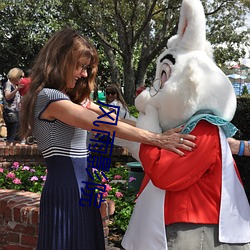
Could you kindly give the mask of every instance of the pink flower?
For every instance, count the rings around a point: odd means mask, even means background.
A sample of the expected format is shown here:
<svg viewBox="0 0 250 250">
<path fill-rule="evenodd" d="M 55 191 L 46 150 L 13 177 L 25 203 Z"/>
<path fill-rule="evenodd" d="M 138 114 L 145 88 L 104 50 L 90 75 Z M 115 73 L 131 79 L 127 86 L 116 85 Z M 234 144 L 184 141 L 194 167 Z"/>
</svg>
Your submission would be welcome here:
<svg viewBox="0 0 250 250">
<path fill-rule="evenodd" d="M 108 192 L 103 192 L 105 193 L 101 193 L 103 194 L 102 197 L 104 197 L 104 198 L 108 196 Z"/>
<path fill-rule="evenodd" d="M 12 166 L 13 169 L 18 169 L 19 167 L 19 162 L 14 162 Z"/>
<path fill-rule="evenodd" d="M 15 178 L 15 174 L 11 172 L 9 172 L 6 176 L 6 178 L 14 179 Z"/>
<path fill-rule="evenodd" d="M 14 184 L 18 184 L 16 185 L 22 184 L 21 180 L 18 178 L 16 178 L 12 181 Z"/>
<path fill-rule="evenodd" d="M 108 181 L 107 179 L 103 178 L 102 179 L 103 184 L 104 183 Z"/>
<path fill-rule="evenodd" d="M 128 182 L 131 182 L 136 180 L 136 178 L 132 177 L 130 177 Z"/>
<path fill-rule="evenodd" d="M 46 181 L 46 176 L 41 176 L 40 178 L 44 181 Z"/>
<path fill-rule="evenodd" d="M 123 197 L 123 194 L 120 192 L 116 192 L 115 194 L 117 198 L 119 198 Z"/>
<path fill-rule="evenodd" d="M 92 173 L 95 173 L 95 171 L 99 171 L 95 168 L 92 168 Z"/>
<path fill-rule="evenodd" d="M 30 172 L 36 172 L 36 170 L 34 169 L 30 169 Z"/>
<path fill-rule="evenodd" d="M 33 181 L 37 181 L 38 179 L 38 177 L 36 176 L 32 176 L 30 180 Z"/>
<path fill-rule="evenodd" d="M 109 184 L 105 184 L 106 188 L 106 192 L 108 192 L 112 190 L 112 188 Z"/>
<path fill-rule="evenodd" d="M 4 169 L 2 168 L 0 168 L 0 173 L 3 173 L 4 171 Z"/>
<path fill-rule="evenodd" d="M 118 179 L 122 179 L 122 176 L 120 175 L 115 175 L 114 178 L 115 179 L 120 180 Z"/>
<path fill-rule="evenodd" d="M 21 169 L 23 170 L 27 170 L 27 171 L 31 169 L 27 166 L 25 166 Z"/>
</svg>

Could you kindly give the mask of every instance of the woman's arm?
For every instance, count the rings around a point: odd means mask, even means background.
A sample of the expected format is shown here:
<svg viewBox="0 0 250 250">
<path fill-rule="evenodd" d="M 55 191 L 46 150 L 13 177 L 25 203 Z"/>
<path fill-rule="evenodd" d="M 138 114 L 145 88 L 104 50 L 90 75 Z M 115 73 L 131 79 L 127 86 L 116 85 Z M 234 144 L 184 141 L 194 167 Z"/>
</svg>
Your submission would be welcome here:
<svg viewBox="0 0 250 250">
<path fill-rule="evenodd" d="M 20 90 L 19 89 L 23 88 L 23 84 L 21 84 L 17 86 L 13 91 L 7 90 L 4 91 L 4 95 L 7 101 L 8 101 L 15 97 L 16 93 Z"/>
<path fill-rule="evenodd" d="M 250 141 L 237 140 L 233 138 L 229 138 L 227 139 L 229 144 L 229 145 L 232 152 L 232 154 L 238 154 L 240 156 L 250 156 Z"/>
<path fill-rule="evenodd" d="M 81 128 L 90 131 L 94 129 L 111 132 L 115 131 L 115 136 L 127 140 L 152 145 L 169 150 L 178 154 L 182 156 L 184 153 L 180 150 L 192 151 L 196 145 L 191 141 L 195 140 L 195 136 L 186 134 L 179 134 L 181 128 L 175 129 L 171 129 L 162 134 L 158 134 L 132 126 L 121 121 L 118 121 L 116 125 L 105 124 L 111 122 L 111 119 L 106 116 L 100 119 L 106 123 L 99 123 L 97 128 L 93 123 L 99 120 L 98 117 L 99 115 L 103 115 L 103 112 L 95 107 L 91 104 L 90 109 L 84 108 L 67 100 L 61 100 L 54 102 L 50 103 L 46 110 L 42 113 L 41 118 L 51 120 L 57 119 L 69 125 Z M 184 142 L 181 143 L 180 138 L 184 138 Z M 93 112 L 93 110 L 97 112 Z"/>
</svg>

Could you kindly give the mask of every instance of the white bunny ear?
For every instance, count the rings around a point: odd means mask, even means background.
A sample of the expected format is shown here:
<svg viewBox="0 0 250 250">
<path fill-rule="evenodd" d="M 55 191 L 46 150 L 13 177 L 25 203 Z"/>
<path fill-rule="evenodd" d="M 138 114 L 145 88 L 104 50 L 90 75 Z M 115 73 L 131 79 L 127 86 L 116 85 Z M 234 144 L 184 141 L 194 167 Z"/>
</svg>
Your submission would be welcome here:
<svg viewBox="0 0 250 250">
<path fill-rule="evenodd" d="M 183 0 L 181 8 L 179 23 L 178 28 L 178 46 L 184 48 L 184 49 L 199 50 L 203 50 L 205 49 L 206 35 L 206 24 L 204 10 L 200 0 Z"/>
</svg>

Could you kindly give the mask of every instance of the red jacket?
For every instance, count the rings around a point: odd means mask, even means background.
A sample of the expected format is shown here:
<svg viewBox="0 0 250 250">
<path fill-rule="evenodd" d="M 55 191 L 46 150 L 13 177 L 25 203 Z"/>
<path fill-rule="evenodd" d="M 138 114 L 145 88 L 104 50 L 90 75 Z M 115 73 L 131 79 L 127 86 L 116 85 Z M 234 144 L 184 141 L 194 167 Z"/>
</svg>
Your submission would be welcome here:
<svg viewBox="0 0 250 250">
<path fill-rule="evenodd" d="M 191 134 L 197 137 L 196 143 L 197 147 L 193 152 L 185 151 L 185 157 L 178 156 L 177 154 L 156 147 L 143 144 L 141 145 L 139 154 L 145 171 L 145 177 L 142 184 L 141 191 L 144 188 L 150 178 L 156 187 L 166 190 L 165 203 L 165 224 L 170 224 L 180 222 L 210 224 L 218 224 L 219 220 L 220 200 L 221 200 L 222 168 L 220 141 L 218 127 L 202 120 L 197 125 Z"/>
</svg>

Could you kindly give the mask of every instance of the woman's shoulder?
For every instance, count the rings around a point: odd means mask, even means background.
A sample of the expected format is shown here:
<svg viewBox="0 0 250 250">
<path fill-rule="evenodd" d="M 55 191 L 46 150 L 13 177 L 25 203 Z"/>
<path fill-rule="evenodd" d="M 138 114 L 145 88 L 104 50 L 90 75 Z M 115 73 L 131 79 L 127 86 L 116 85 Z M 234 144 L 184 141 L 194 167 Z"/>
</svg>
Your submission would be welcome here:
<svg viewBox="0 0 250 250">
<path fill-rule="evenodd" d="M 56 89 L 48 88 L 43 88 L 38 94 L 38 98 L 48 98 L 50 100 L 54 100 L 67 99 L 68 101 L 69 97 L 67 95 Z"/>
<path fill-rule="evenodd" d="M 15 88 L 12 83 L 8 80 L 8 81 L 5 82 L 3 86 L 3 90 L 5 91 L 6 90 L 16 89 Z"/>
</svg>

